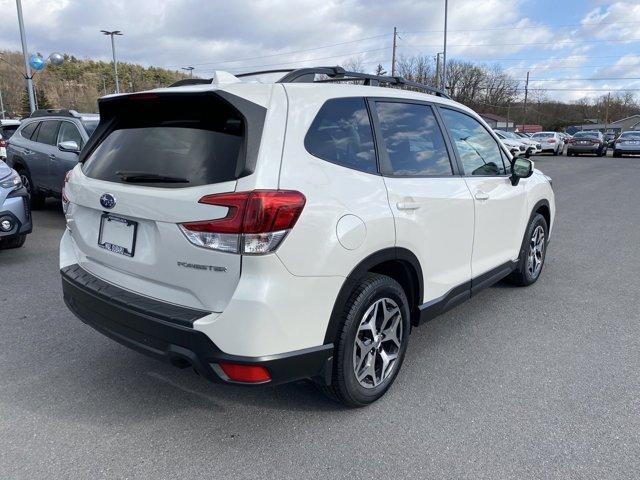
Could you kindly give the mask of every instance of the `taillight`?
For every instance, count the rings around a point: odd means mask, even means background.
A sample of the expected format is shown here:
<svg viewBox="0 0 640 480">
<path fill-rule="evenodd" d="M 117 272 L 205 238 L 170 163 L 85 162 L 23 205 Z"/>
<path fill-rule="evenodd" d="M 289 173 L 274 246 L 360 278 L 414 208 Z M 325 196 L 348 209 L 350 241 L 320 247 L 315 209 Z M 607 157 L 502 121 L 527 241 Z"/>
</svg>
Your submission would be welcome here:
<svg viewBox="0 0 640 480">
<path fill-rule="evenodd" d="M 3 148 L 7 146 L 5 145 L 7 145 L 5 140 L 4 139 L 0 139 L 0 148 Z"/>
<path fill-rule="evenodd" d="M 257 255 L 273 252 L 294 226 L 302 211 L 306 201 L 302 193 L 295 191 L 273 190 L 255 190 L 257 191 L 208 195 L 200 199 L 199 203 L 224 207 L 228 208 L 226 216 L 219 219 L 178 224 L 180 228 L 191 243 L 198 246 L 224 252 Z"/>
</svg>

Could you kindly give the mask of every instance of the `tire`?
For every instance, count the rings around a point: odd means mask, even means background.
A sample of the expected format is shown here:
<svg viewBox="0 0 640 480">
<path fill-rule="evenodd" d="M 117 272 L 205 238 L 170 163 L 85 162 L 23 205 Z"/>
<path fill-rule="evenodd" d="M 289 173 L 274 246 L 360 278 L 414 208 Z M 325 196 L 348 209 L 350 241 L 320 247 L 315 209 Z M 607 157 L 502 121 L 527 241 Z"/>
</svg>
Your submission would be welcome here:
<svg viewBox="0 0 640 480">
<path fill-rule="evenodd" d="M 19 248 L 23 246 L 26 240 L 26 233 L 12 238 L 8 240 L 0 240 L 0 249 L 10 249 Z"/>
<path fill-rule="evenodd" d="M 526 230 L 522 244 L 517 266 L 516 268 L 506 279 L 509 283 L 520 286 L 527 286 L 536 282 L 540 276 L 543 268 L 546 255 L 548 236 L 548 225 L 543 215 L 536 213 L 531 220 Z M 531 258 L 532 251 L 535 247 L 533 254 L 537 260 L 537 262 Z M 542 238 L 538 235 L 542 232 Z M 536 242 L 534 245 L 534 238 Z"/>
<path fill-rule="evenodd" d="M 621 158 L 622 157 L 622 153 L 619 151 L 614 150 L 613 153 L 613 157 L 617 158 Z"/>
<path fill-rule="evenodd" d="M 410 330 L 410 309 L 405 292 L 398 282 L 384 275 L 370 273 L 363 277 L 357 284 L 343 308 L 342 321 L 334 340 L 334 350 L 332 380 L 330 385 L 321 387 L 325 394 L 349 407 L 363 407 L 381 398 L 390 387 L 398 374 L 405 356 Z M 384 357 L 395 356 L 385 369 Z M 385 319 L 385 312 L 395 311 L 395 315 Z M 385 322 L 393 322 L 392 326 L 388 326 L 381 332 Z M 356 375 L 356 370 L 362 373 L 359 381 Z M 361 355 L 366 347 L 368 354 Z M 355 346 L 357 338 L 360 344 Z"/>
<path fill-rule="evenodd" d="M 525 158 L 529 159 L 531 157 L 532 153 L 532 149 L 528 149 L 525 154 Z"/>
<path fill-rule="evenodd" d="M 39 192 L 34 191 L 33 184 L 29 172 L 23 169 L 17 169 L 20 176 L 23 184 L 27 190 L 29 194 L 30 204 L 30 208 L 35 211 L 44 207 L 46 197 Z"/>
<path fill-rule="evenodd" d="M 558 150 L 557 148 L 553 150 L 552 155 L 553 156 L 558 156 Z"/>
</svg>

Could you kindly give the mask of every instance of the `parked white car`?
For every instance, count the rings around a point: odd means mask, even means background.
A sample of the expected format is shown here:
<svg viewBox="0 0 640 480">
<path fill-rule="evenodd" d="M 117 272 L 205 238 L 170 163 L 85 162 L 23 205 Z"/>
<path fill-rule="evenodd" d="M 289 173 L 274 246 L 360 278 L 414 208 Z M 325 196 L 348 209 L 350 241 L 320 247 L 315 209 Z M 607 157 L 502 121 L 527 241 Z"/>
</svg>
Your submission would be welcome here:
<svg viewBox="0 0 640 480">
<path fill-rule="evenodd" d="M 527 146 L 521 141 L 508 138 L 502 135 L 498 132 L 494 130 L 495 135 L 496 135 L 504 147 L 510 152 L 513 157 L 526 156 Z"/>
<path fill-rule="evenodd" d="M 527 137 L 523 137 L 518 134 L 511 132 L 500 130 L 493 130 L 500 138 L 502 138 L 519 142 L 525 146 L 525 155 L 528 159 L 531 155 L 536 155 L 542 152 L 542 148 L 540 143 Z"/>
<path fill-rule="evenodd" d="M 545 131 L 539 132 L 533 134 L 531 138 L 540 144 L 543 152 L 549 152 L 555 156 L 563 153 L 564 145 L 564 141 L 558 132 Z"/>
<path fill-rule="evenodd" d="M 7 158 L 6 145 L 7 142 L 18 128 L 21 122 L 18 120 L 4 119 L 0 119 L 0 160 L 4 160 Z"/>
<path fill-rule="evenodd" d="M 392 384 L 402 365 L 412 328 L 456 305 L 504 277 L 518 285 L 529 285 L 539 280 L 555 215 L 554 196 L 550 180 L 524 158 L 513 159 L 483 120 L 473 111 L 431 88 L 394 78 L 346 72 L 339 67 L 291 70 L 273 84 L 246 82 L 227 73 L 216 73 L 214 80 L 186 79 L 171 87 L 140 93 L 107 96 L 99 100 L 100 123 L 65 182 L 67 227 L 60 244 L 60 265 L 65 303 L 84 322 L 125 345 L 183 368 L 191 367 L 213 382 L 237 384 L 276 384 L 311 377 L 330 395 L 349 406 L 365 406 L 382 396 Z M 345 83 L 345 79 L 419 88 L 424 92 Z M 324 75 L 324 82 L 313 83 L 314 75 Z"/>
</svg>

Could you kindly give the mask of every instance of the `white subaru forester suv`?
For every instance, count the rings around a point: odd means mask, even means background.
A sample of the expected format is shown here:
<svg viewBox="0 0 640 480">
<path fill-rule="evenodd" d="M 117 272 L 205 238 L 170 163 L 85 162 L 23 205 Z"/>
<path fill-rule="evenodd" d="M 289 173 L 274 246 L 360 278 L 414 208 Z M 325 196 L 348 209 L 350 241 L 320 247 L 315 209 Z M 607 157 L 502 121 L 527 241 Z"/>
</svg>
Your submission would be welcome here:
<svg viewBox="0 0 640 480">
<path fill-rule="evenodd" d="M 108 96 L 100 99 L 100 124 L 65 180 L 64 197 L 67 227 L 60 245 L 60 265 L 65 303 L 82 321 L 120 343 L 183 368 L 191 367 L 210 381 L 242 385 L 274 384 L 312 378 L 327 394 L 349 406 L 364 406 L 381 397 L 392 384 L 402 365 L 412 328 L 451 308 L 504 277 L 519 285 L 533 284 L 540 276 L 555 214 L 554 196 L 550 181 L 525 158 L 513 159 L 477 114 L 434 89 L 397 78 L 346 72 L 338 66 L 286 71 L 277 82 L 259 83 L 252 74 L 234 76 L 219 71 L 212 80 L 189 80 L 148 92 Z"/>
</svg>

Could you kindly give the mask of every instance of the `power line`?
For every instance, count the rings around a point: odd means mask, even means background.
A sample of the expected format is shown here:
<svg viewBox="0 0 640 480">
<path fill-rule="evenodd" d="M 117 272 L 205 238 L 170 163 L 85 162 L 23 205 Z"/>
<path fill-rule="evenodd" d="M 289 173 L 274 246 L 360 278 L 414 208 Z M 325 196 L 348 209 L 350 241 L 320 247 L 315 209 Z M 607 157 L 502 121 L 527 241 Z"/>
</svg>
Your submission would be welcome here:
<svg viewBox="0 0 640 480">
<path fill-rule="evenodd" d="M 450 47 L 477 47 L 500 46 L 526 46 L 549 45 L 556 45 L 560 46 L 563 44 L 573 44 L 596 43 L 609 43 L 607 42 L 625 43 L 638 42 L 640 39 L 632 38 L 634 39 L 614 40 L 590 40 L 572 41 L 558 40 L 551 42 L 512 43 L 476 44 L 451 44 Z M 406 45 L 400 45 L 400 47 L 420 48 L 429 47 L 439 47 L 441 44 L 419 45 L 414 45 L 408 44 Z"/>
<path fill-rule="evenodd" d="M 624 80 L 640 80 L 640 77 L 599 77 L 597 78 L 561 78 L 539 79 L 537 80 L 531 79 L 531 82 L 570 81 L 601 81 Z M 525 79 L 519 79 L 521 81 Z"/>
<path fill-rule="evenodd" d="M 449 32 L 467 32 L 511 30 L 534 29 L 545 28 L 561 28 L 568 27 L 591 26 L 623 24 L 635 24 L 640 23 L 640 21 L 618 21 L 614 22 L 603 22 L 593 23 L 571 24 L 560 24 L 556 25 L 548 24 L 543 24 L 518 27 L 500 27 L 476 29 L 448 29 Z M 401 33 L 407 34 L 426 33 L 441 33 L 445 30 L 419 30 L 417 31 L 402 31 Z"/>
<path fill-rule="evenodd" d="M 341 54 L 323 57 L 318 57 L 312 58 L 296 61 L 288 61 L 286 60 L 282 62 L 267 64 L 251 65 L 247 66 L 245 65 L 234 67 L 230 67 L 235 70 L 244 69 L 266 67 L 292 64 L 296 64 L 315 61 L 316 60 L 322 60 L 357 55 L 365 53 L 375 52 L 379 51 L 388 50 L 392 48 L 391 46 L 381 48 Z M 200 70 L 203 72 L 214 71 L 213 69 Z"/>
<path fill-rule="evenodd" d="M 636 64 L 616 63 L 614 64 L 588 65 L 570 66 L 562 66 L 542 67 L 538 68 L 522 67 L 509 67 L 504 69 L 505 72 L 508 72 L 512 70 L 526 70 L 535 71 L 540 70 L 547 71 L 559 69 L 572 69 L 591 68 L 612 67 L 616 66 L 625 67 L 631 67 L 636 66 Z"/>
<path fill-rule="evenodd" d="M 295 50 L 259 56 L 225 60 L 208 62 L 196 63 L 191 65 L 214 65 L 239 62 L 247 60 L 253 60 L 274 57 L 285 55 L 308 52 L 343 45 L 379 38 L 386 37 L 390 35 L 389 33 L 379 35 L 331 44 L 305 49 Z M 177 65 L 165 65 L 165 67 L 178 67 L 182 65 L 175 64 Z"/>
</svg>

